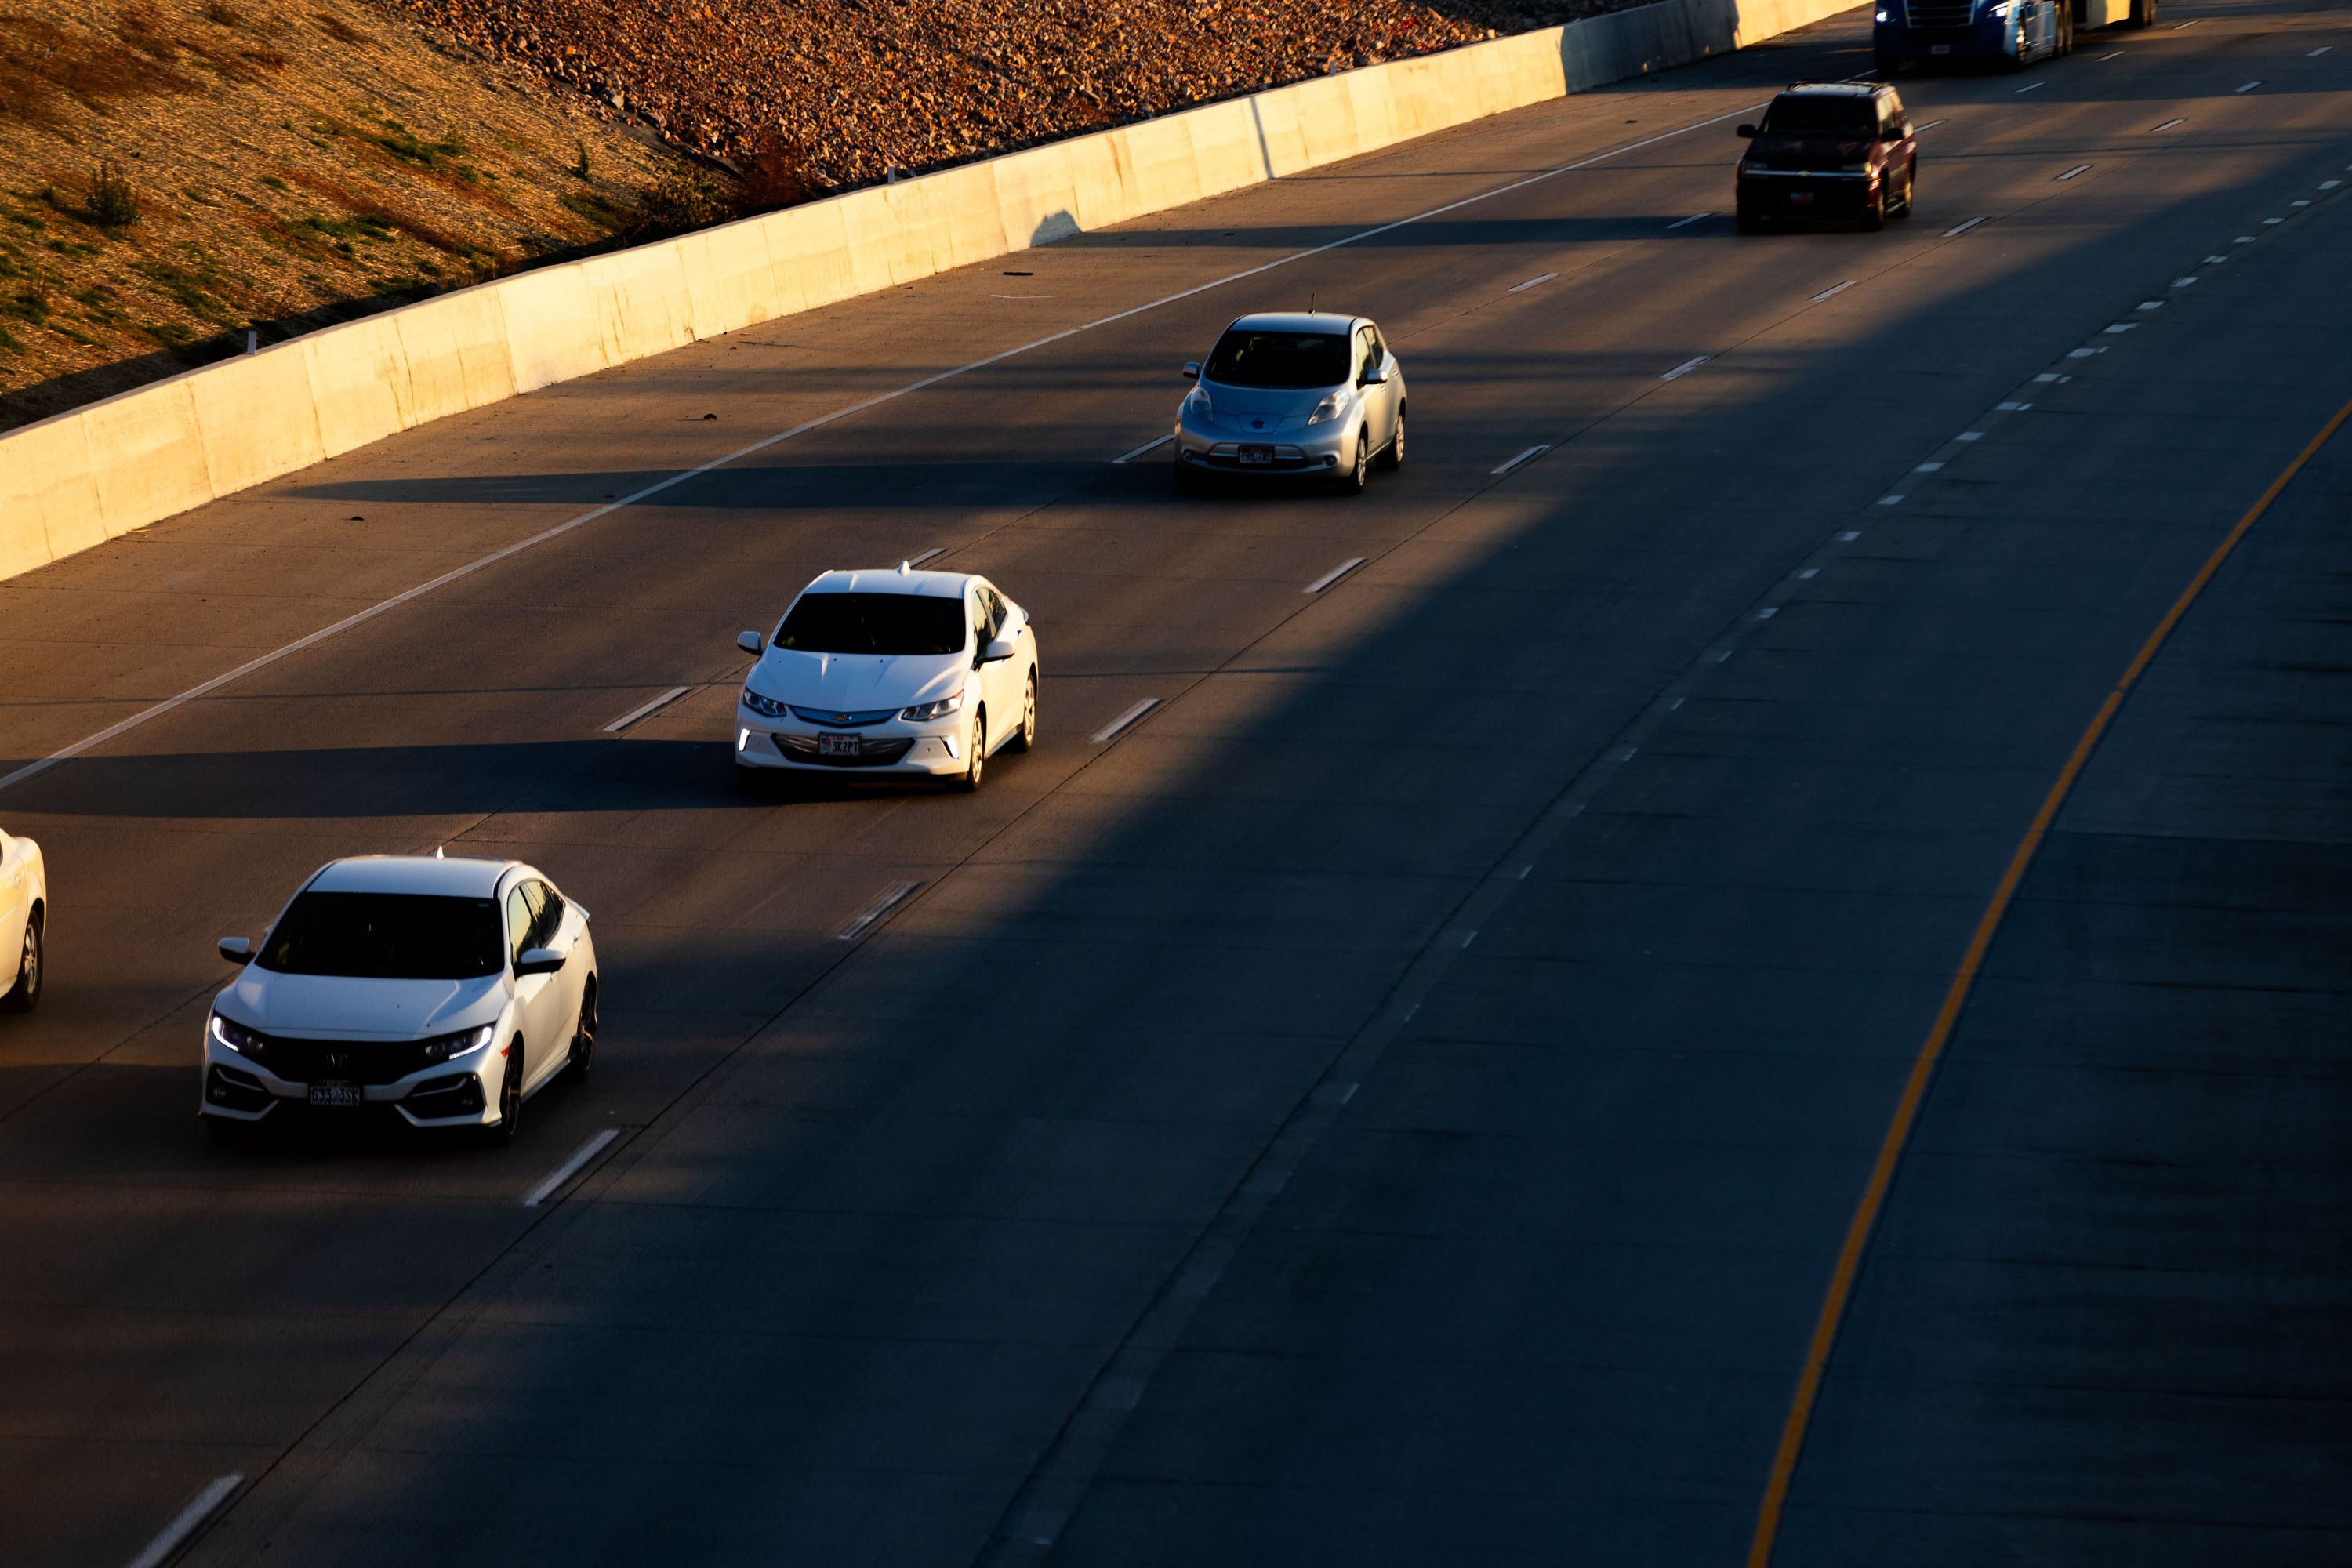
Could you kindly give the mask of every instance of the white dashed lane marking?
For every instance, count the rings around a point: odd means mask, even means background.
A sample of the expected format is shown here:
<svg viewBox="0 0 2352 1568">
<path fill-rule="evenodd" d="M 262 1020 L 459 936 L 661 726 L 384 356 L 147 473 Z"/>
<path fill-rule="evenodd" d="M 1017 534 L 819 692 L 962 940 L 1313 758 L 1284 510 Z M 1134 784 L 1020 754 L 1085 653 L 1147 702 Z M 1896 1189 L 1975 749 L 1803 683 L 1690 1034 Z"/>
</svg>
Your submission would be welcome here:
<svg viewBox="0 0 2352 1568">
<path fill-rule="evenodd" d="M 2151 133 L 2160 133 L 2187 123 L 2186 118 L 2182 117 L 2168 121 L 2153 128 Z"/>
<path fill-rule="evenodd" d="M 2021 94 L 2040 89 L 2047 85 L 2047 81 L 2036 81 L 2015 89 L 2018 94 Z"/>
<path fill-rule="evenodd" d="M 2073 180 L 2089 170 L 2093 165 L 2085 163 L 2077 165 L 2055 176 L 2055 180 L 2063 181 Z"/>
<path fill-rule="evenodd" d="M 1128 464 L 1170 443 L 1175 438 L 1172 433 L 1160 436 L 1110 460 L 1114 466 Z"/>
<path fill-rule="evenodd" d="M 242 1473 L 231 1473 L 210 1481 L 131 1562 L 129 1568 L 157 1568 L 169 1560 L 195 1531 L 246 1479 Z"/>
<path fill-rule="evenodd" d="M 946 547 L 932 547 L 908 558 L 908 564 L 911 567 L 919 567 L 927 562 L 946 552 Z"/>
<path fill-rule="evenodd" d="M 522 1200 L 522 1206 L 538 1207 L 560 1190 L 600 1152 L 618 1137 L 618 1130 L 607 1128 L 594 1134 L 560 1167 L 534 1187 Z"/>
<path fill-rule="evenodd" d="M 1666 226 L 1669 230 L 1677 229 L 1696 223 L 1715 215 L 1709 212 L 1701 212 L 1670 223 Z"/>
<path fill-rule="evenodd" d="M 1538 444 L 1522 451 L 1490 471 L 1491 476 L 1500 476 L 1507 474 L 1550 449 L 1549 444 Z"/>
<path fill-rule="evenodd" d="M 1306 586 L 1302 592 L 1307 595 L 1318 595 L 1365 563 L 1365 557 L 1352 557 L 1335 567 Z"/>
<path fill-rule="evenodd" d="M 2238 94 L 2248 93 L 2264 84 L 2260 79 L 2247 82 L 2233 91 Z"/>
<path fill-rule="evenodd" d="M 1983 216 L 1972 217 L 1944 232 L 1941 237 L 1951 238 L 1965 233 L 1987 221 Z"/>
<path fill-rule="evenodd" d="M 1557 279 L 1559 275 L 1557 271 L 1549 271 L 1512 286 L 1507 292 L 1516 294 L 1528 290 L 1541 284 Z"/>
<path fill-rule="evenodd" d="M 1093 734 L 1091 740 L 1099 742 L 1106 742 L 1113 740 L 1138 722 L 1160 703 L 1161 700 L 1156 697 L 1141 700 L 1124 711 L 1108 724 Z"/>
<path fill-rule="evenodd" d="M 1709 360 L 1713 356 L 1706 355 L 1697 355 L 1659 376 L 1662 381 L 1674 381 L 1686 374 Z"/>
<path fill-rule="evenodd" d="M 1811 297 L 1812 302 L 1822 302 L 1831 299 L 1854 286 L 1854 280 L 1849 279 L 1838 283 L 1829 289 Z"/>
<path fill-rule="evenodd" d="M 856 941 L 880 923 L 888 914 L 913 895 L 922 884 L 916 881 L 905 881 L 894 884 L 863 910 L 846 925 L 836 933 L 836 940 L 845 942 Z"/>
<path fill-rule="evenodd" d="M 672 689 L 630 710 L 603 728 L 608 733 L 618 733 L 688 694 L 692 689 L 687 686 L 680 686 Z"/>
</svg>

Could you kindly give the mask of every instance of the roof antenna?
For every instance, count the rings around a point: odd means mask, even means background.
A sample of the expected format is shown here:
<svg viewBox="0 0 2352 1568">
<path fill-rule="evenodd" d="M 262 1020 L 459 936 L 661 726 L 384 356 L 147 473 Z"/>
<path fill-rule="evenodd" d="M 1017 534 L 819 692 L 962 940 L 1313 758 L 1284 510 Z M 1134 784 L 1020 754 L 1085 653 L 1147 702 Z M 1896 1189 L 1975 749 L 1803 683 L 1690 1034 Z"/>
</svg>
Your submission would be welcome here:
<svg viewBox="0 0 2352 1568">
<path fill-rule="evenodd" d="M 436 860 L 445 858 L 443 847 L 437 844 L 435 847 L 433 858 Z"/>
<path fill-rule="evenodd" d="M 902 559 L 897 569 L 898 574 L 904 576 L 909 574 L 911 568 L 909 561 Z"/>
</svg>

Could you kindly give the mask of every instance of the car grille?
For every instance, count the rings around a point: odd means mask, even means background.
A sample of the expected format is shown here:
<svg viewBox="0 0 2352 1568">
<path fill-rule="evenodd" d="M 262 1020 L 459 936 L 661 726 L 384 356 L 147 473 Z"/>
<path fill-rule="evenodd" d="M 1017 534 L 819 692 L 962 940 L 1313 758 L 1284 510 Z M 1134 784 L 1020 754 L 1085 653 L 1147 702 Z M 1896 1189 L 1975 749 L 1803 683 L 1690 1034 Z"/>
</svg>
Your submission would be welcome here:
<svg viewBox="0 0 2352 1568">
<path fill-rule="evenodd" d="M 815 737 L 778 734 L 772 737 L 780 753 L 794 763 L 839 767 L 883 766 L 903 760 L 914 744 L 914 737 L 878 738 L 859 736 L 859 750 L 855 755 L 820 754 Z"/>
<path fill-rule="evenodd" d="M 386 1085 L 432 1065 L 424 1053 L 425 1041 L 366 1042 L 315 1040 L 271 1036 L 260 1037 L 239 1052 L 283 1080 L 300 1084 L 324 1079 L 371 1085 Z"/>
<path fill-rule="evenodd" d="M 1906 0 L 1906 13 L 1909 26 L 1915 28 L 1967 28 L 1973 18 L 1974 0 Z"/>
<path fill-rule="evenodd" d="M 816 710 L 794 706 L 790 710 L 793 714 L 804 721 L 832 728 L 857 728 L 887 721 L 896 716 L 898 709 L 848 712 Z"/>
</svg>

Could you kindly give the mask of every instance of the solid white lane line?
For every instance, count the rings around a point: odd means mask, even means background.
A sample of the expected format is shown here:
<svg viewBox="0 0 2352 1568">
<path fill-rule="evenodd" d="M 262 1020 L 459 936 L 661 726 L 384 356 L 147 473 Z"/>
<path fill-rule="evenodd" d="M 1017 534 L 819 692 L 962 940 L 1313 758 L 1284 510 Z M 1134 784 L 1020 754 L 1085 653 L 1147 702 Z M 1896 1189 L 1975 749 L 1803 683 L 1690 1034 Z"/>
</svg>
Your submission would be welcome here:
<svg viewBox="0 0 2352 1568">
<path fill-rule="evenodd" d="M 687 686 L 679 686 L 672 689 L 632 710 L 616 720 L 604 727 L 606 733 L 618 733 L 688 693 L 692 689 Z"/>
<path fill-rule="evenodd" d="M 1504 476 L 1550 449 L 1549 444 L 1538 444 L 1524 450 L 1490 471 L 1490 476 Z"/>
<path fill-rule="evenodd" d="M 1114 466 L 1127 464 L 1170 443 L 1174 439 L 1173 432 L 1159 437 L 1119 456 L 1111 460 Z"/>
<path fill-rule="evenodd" d="M 2153 128 L 2150 133 L 2160 133 L 2186 123 L 2186 117 L 2172 119 Z"/>
<path fill-rule="evenodd" d="M 1707 355 L 1697 355 L 1661 375 L 1660 380 L 1671 382 L 1685 375 L 1708 361 L 1713 356 Z"/>
<path fill-rule="evenodd" d="M 836 940 L 846 942 L 856 941 L 866 934 L 914 893 L 921 884 L 914 880 L 893 884 L 836 933 Z"/>
<path fill-rule="evenodd" d="M 535 1186 L 522 1200 L 522 1206 L 538 1207 L 563 1186 L 619 1135 L 618 1130 L 608 1128 L 594 1134 L 555 1171 Z"/>
<path fill-rule="evenodd" d="M 1512 287 L 1506 291 L 1514 294 L 1526 291 L 1543 283 L 1556 279 L 1560 275 L 1556 271 L 1549 271 L 1526 280 Z"/>
<path fill-rule="evenodd" d="M 1673 222 L 1665 226 L 1668 230 L 1679 229 L 1715 215 L 1710 212 L 1700 212 Z"/>
<path fill-rule="evenodd" d="M 1106 742 L 1115 739 L 1139 721 L 1160 703 L 1161 700 L 1155 697 L 1142 700 L 1125 710 L 1108 724 L 1093 734 L 1091 740 L 1099 742 Z"/>
<path fill-rule="evenodd" d="M 1853 287 L 1855 280 L 1850 279 L 1841 282 L 1810 298 L 1812 302 L 1822 302 L 1832 298 Z"/>
<path fill-rule="evenodd" d="M 2067 181 L 2075 178 L 2091 168 L 2092 164 L 2084 163 L 2074 167 L 2054 177 L 2060 181 Z"/>
<path fill-rule="evenodd" d="M 1915 134 L 1930 130 L 1948 121 L 1945 119 L 1936 119 L 1918 125 L 1914 128 Z"/>
<path fill-rule="evenodd" d="M 191 1534 L 245 1481 L 243 1473 L 231 1473 L 210 1481 L 131 1563 L 128 1568 L 157 1568 L 177 1552 Z"/>
<path fill-rule="evenodd" d="M 2251 91 L 2263 85 L 2263 79 L 2258 79 L 2248 82 L 2234 90 L 2236 94 L 2243 94 Z"/>
<path fill-rule="evenodd" d="M 1271 259 L 1078 324 L 838 407 L 688 469 L 681 469 L 635 491 L 461 565 L 209 679 L 0 777 L 0 792 L 253 673 L 348 631 L 427 594 L 676 487 L 791 439 L 950 381 L 1097 329 L 1129 320 L 1295 263 L 1438 217 L 1730 121 L 1767 106 L 1760 101 L 1520 178 L 1458 200 Z"/>
<path fill-rule="evenodd" d="M 1970 218 L 1944 232 L 1941 237 L 1951 238 L 1965 233 L 1987 221 L 1983 216 Z"/>
<path fill-rule="evenodd" d="M 1353 557 L 1328 572 L 1307 585 L 1302 592 L 1307 595 L 1318 594 L 1333 584 L 1364 563 L 1366 557 Z"/>
<path fill-rule="evenodd" d="M 908 567 L 919 567 L 929 561 L 946 552 L 946 547 L 931 547 L 908 559 Z"/>
</svg>

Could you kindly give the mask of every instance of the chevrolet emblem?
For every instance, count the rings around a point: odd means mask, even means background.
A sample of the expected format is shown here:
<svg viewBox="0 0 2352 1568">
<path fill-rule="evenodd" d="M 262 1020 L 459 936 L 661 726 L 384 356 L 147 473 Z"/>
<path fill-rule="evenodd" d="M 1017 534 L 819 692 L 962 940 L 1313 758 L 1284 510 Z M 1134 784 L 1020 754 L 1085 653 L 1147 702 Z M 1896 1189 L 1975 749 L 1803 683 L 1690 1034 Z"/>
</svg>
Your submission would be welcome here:
<svg viewBox="0 0 2352 1568">
<path fill-rule="evenodd" d="M 845 712 L 835 714 L 835 722 L 840 723 L 847 723 L 851 719 L 852 715 Z"/>
</svg>

